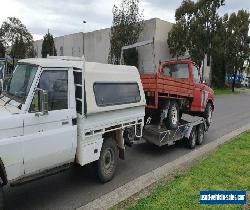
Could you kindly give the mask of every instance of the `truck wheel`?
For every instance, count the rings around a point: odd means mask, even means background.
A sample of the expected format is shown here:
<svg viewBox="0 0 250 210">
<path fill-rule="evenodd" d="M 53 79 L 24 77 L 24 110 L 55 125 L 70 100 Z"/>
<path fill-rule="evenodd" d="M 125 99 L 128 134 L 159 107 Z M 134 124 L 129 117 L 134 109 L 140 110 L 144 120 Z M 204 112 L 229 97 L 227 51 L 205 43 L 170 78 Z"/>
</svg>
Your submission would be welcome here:
<svg viewBox="0 0 250 210">
<path fill-rule="evenodd" d="M 213 109 L 211 103 L 207 103 L 204 114 L 204 117 L 206 121 L 207 126 L 209 127 L 211 125 L 212 119 Z"/>
<path fill-rule="evenodd" d="M 104 140 L 101 151 L 99 161 L 98 159 L 97 166 L 97 173 L 100 180 L 100 181 L 104 183 L 110 181 L 113 177 L 115 173 L 118 162 L 118 150 L 115 141 L 111 138 L 107 138 L 109 139 Z"/>
<path fill-rule="evenodd" d="M 170 104 L 168 112 L 168 114 L 167 119 L 166 117 L 164 121 L 166 128 L 172 130 L 172 129 L 174 130 L 178 128 L 179 120 L 179 106 L 177 102 L 175 101 L 171 101 Z"/>
<path fill-rule="evenodd" d="M 3 210 L 4 208 L 4 199 L 3 188 L 0 184 L 0 210 Z"/>
<path fill-rule="evenodd" d="M 196 137 L 197 135 L 195 127 L 192 129 L 192 130 L 188 139 L 188 145 L 190 149 L 194 149 L 196 145 Z"/>
<path fill-rule="evenodd" d="M 201 145 L 203 143 L 204 139 L 204 135 L 205 129 L 203 124 L 201 124 L 198 126 L 197 133 L 197 138 L 196 143 L 197 145 Z"/>
</svg>

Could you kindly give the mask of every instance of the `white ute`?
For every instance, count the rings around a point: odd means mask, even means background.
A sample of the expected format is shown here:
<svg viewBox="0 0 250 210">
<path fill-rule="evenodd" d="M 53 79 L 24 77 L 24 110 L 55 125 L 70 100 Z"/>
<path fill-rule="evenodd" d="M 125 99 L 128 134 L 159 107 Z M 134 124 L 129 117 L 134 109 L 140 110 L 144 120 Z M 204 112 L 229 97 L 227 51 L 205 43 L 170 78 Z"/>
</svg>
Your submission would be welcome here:
<svg viewBox="0 0 250 210">
<path fill-rule="evenodd" d="M 92 162 L 96 163 L 98 177 L 103 183 L 111 180 L 114 175 L 118 160 L 118 156 L 124 160 L 125 142 L 132 138 L 141 137 L 144 123 L 145 107 L 145 98 L 138 70 L 134 67 L 85 62 L 84 58 L 62 57 L 50 57 L 46 59 L 37 58 L 20 60 L 0 99 L 0 209 L 3 208 L 3 185 L 13 186 L 60 171 L 72 163 L 76 163 L 82 166 Z"/>
</svg>

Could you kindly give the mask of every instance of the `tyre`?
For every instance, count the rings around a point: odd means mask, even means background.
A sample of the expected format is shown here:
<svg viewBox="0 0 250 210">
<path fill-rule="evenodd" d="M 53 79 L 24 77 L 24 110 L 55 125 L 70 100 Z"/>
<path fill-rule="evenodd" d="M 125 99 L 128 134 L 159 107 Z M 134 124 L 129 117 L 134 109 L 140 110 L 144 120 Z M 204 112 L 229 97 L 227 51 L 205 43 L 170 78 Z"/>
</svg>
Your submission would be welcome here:
<svg viewBox="0 0 250 210">
<path fill-rule="evenodd" d="M 168 112 L 167 118 L 164 119 L 164 122 L 167 129 L 174 130 L 178 128 L 179 122 L 179 106 L 177 102 L 175 101 L 171 101 L 170 104 Z"/>
<path fill-rule="evenodd" d="M 204 135 L 205 129 L 203 124 L 200 124 L 197 129 L 197 136 L 196 143 L 197 145 L 201 145 L 203 143 L 204 139 Z"/>
<path fill-rule="evenodd" d="M 4 197 L 3 192 L 3 188 L 0 184 L 0 210 L 3 210 L 4 208 Z"/>
<path fill-rule="evenodd" d="M 117 146 L 115 142 L 112 138 L 106 138 L 108 139 L 104 140 L 100 154 L 100 157 L 98 161 L 97 162 L 97 171 L 98 177 L 100 180 L 100 181 L 104 183 L 110 181 L 113 177 L 115 173 L 117 167 L 118 161 L 118 151 Z"/>
<path fill-rule="evenodd" d="M 204 119 L 205 118 L 207 126 L 209 127 L 211 125 L 212 119 L 213 110 L 212 105 L 211 103 L 207 103 L 204 114 L 203 115 Z"/>
<path fill-rule="evenodd" d="M 192 130 L 188 139 L 188 145 L 190 149 L 194 149 L 196 145 L 196 140 L 197 136 L 196 138 L 197 135 L 195 127 L 192 129 Z"/>
</svg>

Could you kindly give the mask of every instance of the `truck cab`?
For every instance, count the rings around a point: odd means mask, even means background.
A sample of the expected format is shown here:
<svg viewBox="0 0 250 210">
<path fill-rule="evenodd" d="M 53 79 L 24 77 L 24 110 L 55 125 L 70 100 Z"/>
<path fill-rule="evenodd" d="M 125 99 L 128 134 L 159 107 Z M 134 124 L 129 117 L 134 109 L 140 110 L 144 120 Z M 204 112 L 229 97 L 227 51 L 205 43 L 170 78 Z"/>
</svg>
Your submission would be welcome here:
<svg viewBox="0 0 250 210">
<path fill-rule="evenodd" d="M 0 187 L 7 184 L 14 185 L 26 182 L 45 175 L 50 172 L 75 163 L 83 166 L 89 163 L 96 162 L 98 177 L 104 182 L 111 180 L 114 175 L 117 164 L 117 157 L 125 159 L 125 144 L 128 139 L 128 133 L 135 137 L 141 137 L 144 123 L 145 107 L 145 98 L 138 71 L 135 67 L 121 66 L 85 62 L 83 58 L 61 57 L 52 57 L 45 59 L 25 59 L 19 61 L 12 76 L 0 97 Z"/>
</svg>

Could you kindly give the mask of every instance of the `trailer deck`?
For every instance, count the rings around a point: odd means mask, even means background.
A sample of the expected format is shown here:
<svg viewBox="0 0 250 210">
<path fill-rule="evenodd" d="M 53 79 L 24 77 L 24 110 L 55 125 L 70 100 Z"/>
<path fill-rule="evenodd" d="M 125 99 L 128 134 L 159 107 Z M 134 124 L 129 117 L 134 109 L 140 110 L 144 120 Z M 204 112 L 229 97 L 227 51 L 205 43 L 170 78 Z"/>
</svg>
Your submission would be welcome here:
<svg viewBox="0 0 250 210">
<path fill-rule="evenodd" d="M 181 119 L 180 124 L 176 130 L 168 130 L 164 127 L 159 128 L 159 126 L 158 125 L 150 124 L 145 126 L 144 128 L 143 135 L 143 139 L 148 142 L 158 146 L 160 147 L 166 145 L 174 145 L 176 141 L 182 140 L 184 139 L 189 140 L 191 145 L 189 146 L 192 148 L 194 147 L 196 143 L 198 138 L 202 138 L 199 143 L 200 145 L 203 141 L 204 136 L 204 132 L 208 130 L 208 127 L 206 126 L 205 119 L 203 118 L 197 117 L 193 117 L 186 115 Z"/>
</svg>

